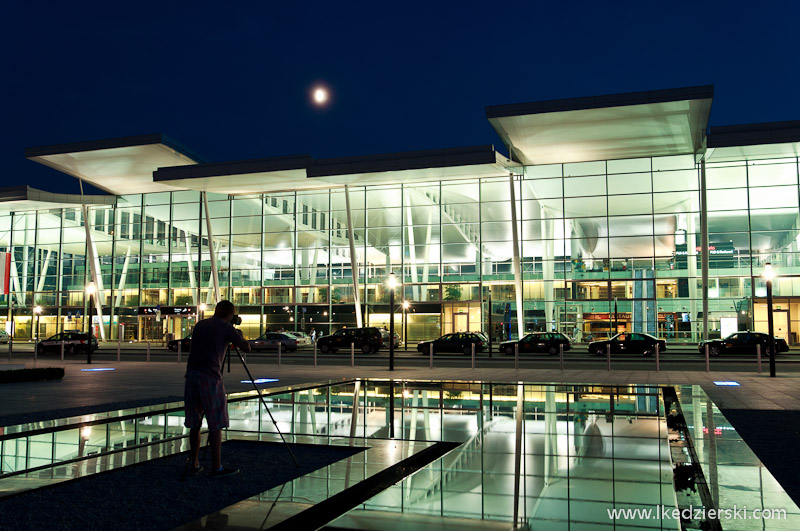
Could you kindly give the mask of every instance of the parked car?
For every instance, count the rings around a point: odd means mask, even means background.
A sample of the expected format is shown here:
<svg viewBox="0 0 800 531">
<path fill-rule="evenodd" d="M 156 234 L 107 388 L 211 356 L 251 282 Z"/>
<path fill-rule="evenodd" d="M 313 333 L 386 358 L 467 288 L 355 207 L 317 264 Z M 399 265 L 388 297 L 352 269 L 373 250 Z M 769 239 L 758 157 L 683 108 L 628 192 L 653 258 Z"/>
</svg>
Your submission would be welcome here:
<svg viewBox="0 0 800 531">
<path fill-rule="evenodd" d="M 389 331 L 383 328 L 380 329 L 382 336 L 383 344 L 388 346 L 389 342 Z M 401 343 L 400 337 L 395 331 L 394 336 L 394 346 L 395 348 L 399 347 Z"/>
<path fill-rule="evenodd" d="M 646 333 L 634 332 L 624 332 L 615 335 L 609 339 L 591 342 L 588 346 L 589 353 L 596 355 L 605 355 L 607 351 L 607 346 L 610 345 L 611 354 L 630 353 L 642 354 L 646 356 L 652 355 L 655 351 L 657 345 L 659 345 L 659 351 L 663 352 L 667 349 L 665 340 L 657 338 Z"/>
<path fill-rule="evenodd" d="M 290 333 L 284 332 L 266 332 L 257 338 L 249 341 L 252 351 L 278 350 L 279 344 L 283 352 L 289 351 L 290 352 L 296 351 L 298 346 L 298 338 Z"/>
<path fill-rule="evenodd" d="M 746 331 L 742 331 L 730 335 L 723 339 L 718 339 L 700 342 L 698 346 L 699 352 L 704 355 L 705 346 L 708 345 L 709 351 L 709 356 L 715 356 L 733 354 L 743 354 L 755 356 L 757 353 L 757 345 L 761 345 L 761 353 L 765 356 L 769 356 L 769 335 L 764 333 Z M 775 338 L 776 353 L 789 352 L 789 346 L 783 338 Z"/>
<path fill-rule="evenodd" d="M 0 330 L 0 343 L 8 343 L 10 339 L 10 336 L 8 332 L 4 330 Z"/>
<path fill-rule="evenodd" d="M 430 352 L 430 346 L 433 345 L 434 353 L 446 352 L 463 353 L 465 356 L 471 354 L 473 343 L 475 346 L 475 352 L 482 352 L 487 345 L 486 337 L 481 334 L 470 332 L 460 332 L 445 335 L 437 339 L 418 343 L 417 350 L 424 355 Z"/>
<path fill-rule="evenodd" d="M 38 343 L 37 347 L 37 354 L 41 355 L 50 352 L 60 353 L 62 341 L 64 344 L 64 353 L 68 355 L 73 355 L 80 352 L 84 353 L 88 352 L 89 348 L 96 351 L 99 347 L 96 336 L 91 336 L 91 341 L 88 333 L 80 332 L 66 331 L 52 336 Z"/>
<path fill-rule="evenodd" d="M 294 331 L 290 332 L 284 332 L 293 336 L 297 339 L 297 347 L 309 346 L 312 342 L 310 337 L 307 333 L 300 331 Z"/>
<path fill-rule="evenodd" d="M 526 335 L 519 341 L 506 341 L 501 343 L 499 347 L 499 351 L 509 355 L 513 355 L 515 351 L 515 346 L 519 344 L 519 353 L 547 353 L 551 355 L 559 353 L 561 344 L 563 347 L 563 351 L 568 351 L 571 347 L 571 341 L 564 335 L 557 332 L 534 332 Z"/>
<path fill-rule="evenodd" d="M 339 350 L 349 350 L 352 343 L 355 349 L 360 350 L 364 353 L 376 352 L 382 348 L 384 343 L 381 331 L 375 327 L 365 327 L 363 328 L 345 328 L 338 330 L 332 334 L 320 337 L 317 341 L 318 348 L 324 353 L 332 352 L 334 353 Z"/>
<path fill-rule="evenodd" d="M 178 345 L 180 342 L 180 348 L 182 353 L 188 353 L 190 349 L 191 343 L 192 334 L 190 334 L 185 337 L 181 339 L 176 339 L 172 340 L 167 343 L 167 347 L 174 352 L 178 352 Z"/>
</svg>

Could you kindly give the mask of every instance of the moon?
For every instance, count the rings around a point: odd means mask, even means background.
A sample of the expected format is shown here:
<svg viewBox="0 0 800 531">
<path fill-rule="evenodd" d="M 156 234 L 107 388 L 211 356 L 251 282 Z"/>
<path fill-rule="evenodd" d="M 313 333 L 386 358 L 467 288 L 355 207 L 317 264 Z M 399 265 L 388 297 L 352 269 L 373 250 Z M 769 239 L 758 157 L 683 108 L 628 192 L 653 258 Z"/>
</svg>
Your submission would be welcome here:
<svg viewBox="0 0 800 531">
<path fill-rule="evenodd" d="M 327 89 L 323 87 L 316 87 L 313 91 L 313 99 L 314 103 L 321 106 L 325 104 L 329 99 L 329 94 Z"/>
</svg>

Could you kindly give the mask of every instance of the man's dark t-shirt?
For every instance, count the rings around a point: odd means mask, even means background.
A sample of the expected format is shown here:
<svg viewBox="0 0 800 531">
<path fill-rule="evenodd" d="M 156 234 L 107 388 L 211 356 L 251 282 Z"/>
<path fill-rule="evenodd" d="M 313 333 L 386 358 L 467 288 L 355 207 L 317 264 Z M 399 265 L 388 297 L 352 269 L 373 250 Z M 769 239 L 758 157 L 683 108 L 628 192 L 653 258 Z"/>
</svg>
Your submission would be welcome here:
<svg viewBox="0 0 800 531">
<path fill-rule="evenodd" d="M 216 317 L 212 317 L 201 321 L 193 328 L 190 350 L 187 365 L 187 371 L 197 371 L 215 378 L 222 379 L 222 364 L 229 342 L 241 347 L 247 343 L 239 333 L 229 322 Z"/>
</svg>

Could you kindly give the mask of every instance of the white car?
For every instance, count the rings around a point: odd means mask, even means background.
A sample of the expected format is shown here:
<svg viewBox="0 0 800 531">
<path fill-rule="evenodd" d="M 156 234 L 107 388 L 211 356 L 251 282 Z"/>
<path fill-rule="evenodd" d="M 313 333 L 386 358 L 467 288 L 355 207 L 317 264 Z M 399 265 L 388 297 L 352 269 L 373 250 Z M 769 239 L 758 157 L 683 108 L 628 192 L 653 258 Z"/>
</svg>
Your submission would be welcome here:
<svg viewBox="0 0 800 531">
<path fill-rule="evenodd" d="M 294 331 L 290 332 L 285 332 L 297 338 L 297 346 L 300 347 L 306 346 L 310 346 L 312 343 L 310 336 L 304 332 L 300 331 Z"/>
<path fill-rule="evenodd" d="M 4 330 L 0 330 L 0 343 L 8 343 L 10 339 L 10 337 L 9 333 Z"/>
</svg>

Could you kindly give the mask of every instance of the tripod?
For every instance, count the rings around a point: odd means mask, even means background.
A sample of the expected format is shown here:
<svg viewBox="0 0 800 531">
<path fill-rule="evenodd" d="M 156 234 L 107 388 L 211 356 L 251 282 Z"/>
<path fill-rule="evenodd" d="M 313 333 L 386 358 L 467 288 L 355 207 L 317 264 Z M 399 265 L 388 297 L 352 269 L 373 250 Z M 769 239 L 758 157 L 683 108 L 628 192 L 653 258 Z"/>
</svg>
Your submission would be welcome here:
<svg viewBox="0 0 800 531">
<path fill-rule="evenodd" d="M 261 402 L 268 414 L 279 435 L 295 465 L 299 469 L 299 465 L 289 445 L 286 441 L 268 407 L 259 388 L 257 386 L 254 379 L 251 374 L 242 354 L 234 344 L 233 347 L 234 348 L 250 380 L 250 381 L 258 395 Z M 230 361 L 230 349 L 227 353 Z"/>
</svg>

